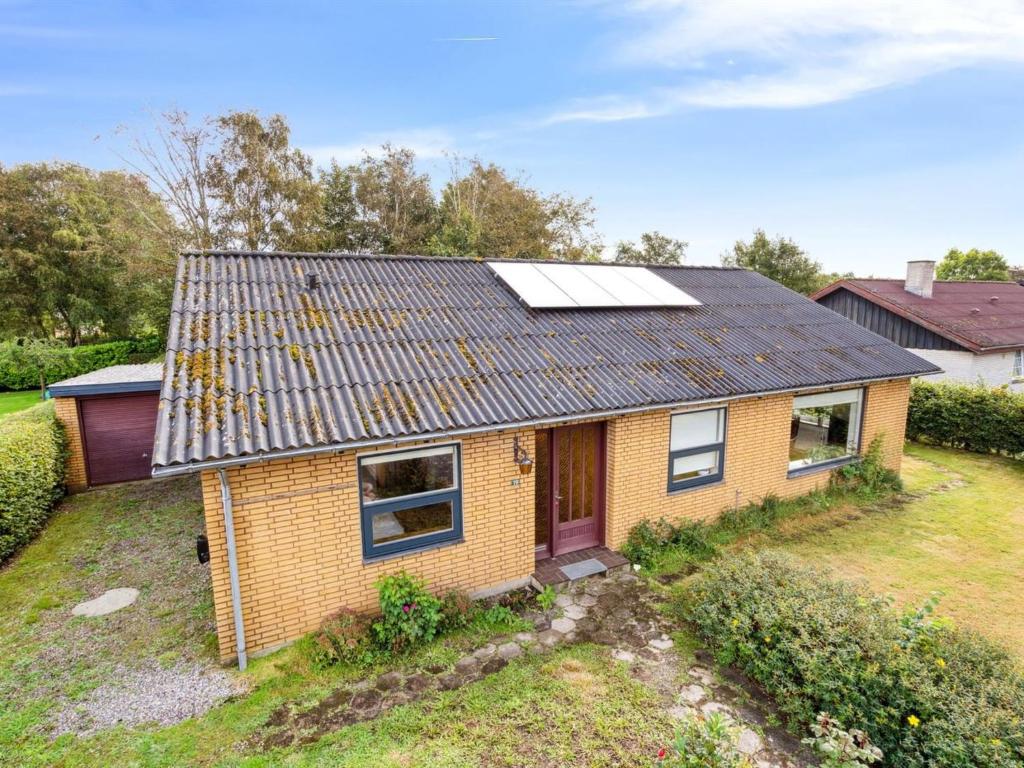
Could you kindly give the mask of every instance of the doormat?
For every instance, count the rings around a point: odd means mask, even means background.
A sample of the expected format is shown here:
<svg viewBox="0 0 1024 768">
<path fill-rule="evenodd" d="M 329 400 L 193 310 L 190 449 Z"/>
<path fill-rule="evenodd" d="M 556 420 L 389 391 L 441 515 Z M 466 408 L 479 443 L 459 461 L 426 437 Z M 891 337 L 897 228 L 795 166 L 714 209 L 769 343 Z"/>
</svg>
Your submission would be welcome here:
<svg viewBox="0 0 1024 768">
<path fill-rule="evenodd" d="M 594 558 L 562 566 L 559 568 L 568 579 L 574 581 L 584 577 L 600 573 L 607 571 L 607 567 L 598 560 Z"/>
</svg>

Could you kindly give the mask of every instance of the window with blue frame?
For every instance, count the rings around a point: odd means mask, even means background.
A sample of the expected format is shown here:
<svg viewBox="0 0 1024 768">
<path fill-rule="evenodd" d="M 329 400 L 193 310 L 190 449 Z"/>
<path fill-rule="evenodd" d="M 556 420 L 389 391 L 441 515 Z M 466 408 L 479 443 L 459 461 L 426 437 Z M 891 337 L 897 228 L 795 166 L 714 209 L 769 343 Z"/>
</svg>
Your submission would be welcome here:
<svg viewBox="0 0 1024 768">
<path fill-rule="evenodd" d="M 367 455 L 359 458 L 363 551 L 366 558 L 416 550 L 462 538 L 460 447 L 456 443 Z"/>
<path fill-rule="evenodd" d="M 668 490 L 673 491 L 715 482 L 723 478 L 726 408 L 715 408 L 671 415 Z"/>
</svg>

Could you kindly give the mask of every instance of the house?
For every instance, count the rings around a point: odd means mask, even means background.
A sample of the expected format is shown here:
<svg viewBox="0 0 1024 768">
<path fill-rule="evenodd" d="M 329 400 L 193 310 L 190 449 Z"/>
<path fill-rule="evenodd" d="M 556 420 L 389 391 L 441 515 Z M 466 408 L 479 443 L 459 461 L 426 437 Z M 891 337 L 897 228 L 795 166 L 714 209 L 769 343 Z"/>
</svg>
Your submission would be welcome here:
<svg viewBox="0 0 1024 768">
<path fill-rule="evenodd" d="M 68 489 L 74 492 L 98 485 L 149 478 L 152 470 L 152 455 L 157 418 L 159 393 L 163 379 L 161 363 L 112 366 L 48 385 L 47 395 L 54 400 L 56 414 L 65 427 L 69 449 L 67 480 Z"/>
<path fill-rule="evenodd" d="M 943 370 L 931 377 L 992 386 L 1006 385 L 1017 391 L 1024 391 L 1024 286 L 1015 282 L 993 281 L 936 281 L 934 261 L 913 261 L 908 263 L 906 279 L 843 279 L 813 294 L 812 299 L 915 353 Z"/>
<path fill-rule="evenodd" d="M 275 649 L 316 628 L 324 616 L 341 608 L 372 611 L 376 606 L 375 580 L 403 569 L 423 577 L 437 590 L 460 588 L 477 595 L 493 594 L 558 574 L 600 569 L 636 524 L 648 518 L 703 519 L 769 494 L 800 495 L 828 482 L 829 472 L 881 437 L 887 465 L 899 469 L 910 378 L 936 368 L 876 334 L 753 272 L 724 268 L 619 266 L 329 254 L 206 252 L 183 254 L 176 279 L 152 474 L 201 473 L 221 657 L 224 661 Z"/>
</svg>

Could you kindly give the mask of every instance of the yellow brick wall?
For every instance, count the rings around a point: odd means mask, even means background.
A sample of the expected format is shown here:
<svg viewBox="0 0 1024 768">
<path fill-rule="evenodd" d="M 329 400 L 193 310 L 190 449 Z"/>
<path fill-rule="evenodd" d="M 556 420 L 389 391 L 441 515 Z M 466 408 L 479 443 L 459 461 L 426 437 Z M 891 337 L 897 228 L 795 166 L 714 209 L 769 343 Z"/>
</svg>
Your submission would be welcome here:
<svg viewBox="0 0 1024 768">
<path fill-rule="evenodd" d="M 723 480 L 716 484 L 668 493 L 667 482 L 670 411 L 624 416 L 609 422 L 606 545 L 616 549 L 624 543 L 630 529 L 643 520 L 713 519 L 725 508 L 761 499 L 769 492 L 785 498 L 804 494 L 828 482 L 828 470 L 788 479 L 788 454 L 793 395 L 785 394 L 732 402 L 727 407 L 726 459 Z M 899 471 L 909 391 L 908 380 L 872 384 L 867 388 L 862 445 L 865 449 L 875 436 L 884 433 L 885 462 Z"/>
<path fill-rule="evenodd" d="M 378 599 L 373 584 L 380 576 L 404 570 L 426 579 L 431 589 L 439 592 L 453 588 L 480 590 L 528 577 L 534 569 L 533 541 L 534 475 L 521 476 L 513 460 L 513 439 L 517 433 L 523 445 L 533 445 L 532 430 L 474 436 L 462 440 L 464 542 L 368 563 L 363 561 L 355 452 L 271 462 L 229 469 L 227 474 L 233 496 L 237 551 L 247 649 L 251 653 L 281 645 L 316 628 L 324 616 L 343 607 L 365 612 L 376 608 Z M 235 642 L 218 473 L 204 472 L 202 479 L 220 654 L 224 661 L 235 656 Z M 289 491 L 322 490 L 293 495 Z"/>
<path fill-rule="evenodd" d="M 68 397 L 54 397 L 55 414 L 65 427 L 69 450 L 66 479 L 67 487 L 70 492 L 78 492 L 87 488 L 87 479 L 84 450 L 80 428 L 76 399 Z"/>
<path fill-rule="evenodd" d="M 527 577 L 534 569 L 534 474 L 521 476 L 513 460 L 513 431 L 462 439 L 464 543 L 363 563 L 355 452 L 255 464 L 227 470 L 235 505 L 236 536 L 247 647 L 250 653 L 282 645 L 316 628 L 324 616 L 343 607 L 367 611 L 376 608 L 375 579 L 402 569 L 425 578 L 433 589 L 484 589 Z M 670 411 L 624 416 L 609 422 L 606 545 L 618 549 L 633 526 L 643 519 L 713 518 L 726 507 L 762 498 L 767 492 L 786 497 L 803 494 L 828 481 L 828 471 L 787 479 L 792 394 L 736 401 L 728 405 L 725 473 L 722 483 L 670 494 L 666 489 Z M 236 653 L 218 474 L 206 471 L 202 477 L 220 652 L 225 662 Z M 899 470 L 909 386 L 906 380 L 872 385 L 868 388 L 863 425 L 863 446 L 884 432 L 886 464 Z M 522 445 L 533 445 L 532 430 L 518 431 Z"/>
</svg>

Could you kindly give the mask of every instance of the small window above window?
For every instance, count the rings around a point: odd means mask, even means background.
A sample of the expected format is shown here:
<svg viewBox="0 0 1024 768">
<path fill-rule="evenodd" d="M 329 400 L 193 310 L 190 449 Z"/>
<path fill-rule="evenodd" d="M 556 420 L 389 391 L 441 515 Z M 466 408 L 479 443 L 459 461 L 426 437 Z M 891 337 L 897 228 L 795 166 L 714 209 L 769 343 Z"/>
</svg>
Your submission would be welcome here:
<svg viewBox="0 0 1024 768">
<path fill-rule="evenodd" d="M 359 463 L 364 557 L 369 558 L 406 551 L 410 551 L 461 538 L 462 530 L 459 447 L 455 444 L 375 454 L 361 457 Z"/>
<path fill-rule="evenodd" d="M 671 415 L 668 490 L 674 491 L 718 481 L 723 477 L 726 408 L 718 408 Z"/>
</svg>

